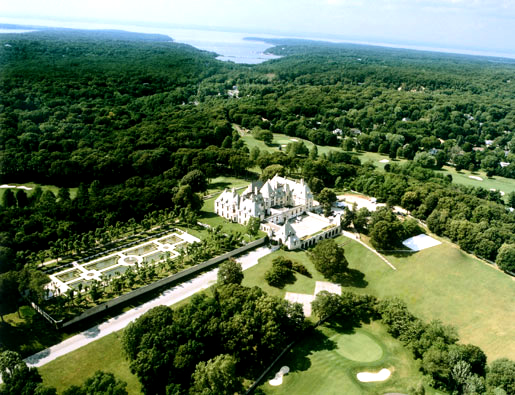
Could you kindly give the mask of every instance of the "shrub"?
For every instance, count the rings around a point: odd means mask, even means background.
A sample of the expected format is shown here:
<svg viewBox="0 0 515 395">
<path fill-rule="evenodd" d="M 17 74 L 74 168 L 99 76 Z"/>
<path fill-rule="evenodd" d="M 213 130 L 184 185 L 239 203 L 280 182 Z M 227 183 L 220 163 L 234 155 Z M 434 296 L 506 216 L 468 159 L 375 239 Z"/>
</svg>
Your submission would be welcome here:
<svg viewBox="0 0 515 395">
<path fill-rule="evenodd" d="M 311 274 L 304 265 L 294 261 L 292 263 L 292 267 L 293 271 L 297 272 L 310 278 L 313 276 Z"/>
<path fill-rule="evenodd" d="M 272 268 L 265 273 L 265 279 L 269 285 L 279 288 L 283 288 L 287 283 L 292 283 L 296 280 L 293 274 L 293 262 L 290 260 L 283 257 L 276 257 L 272 262 Z"/>
</svg>

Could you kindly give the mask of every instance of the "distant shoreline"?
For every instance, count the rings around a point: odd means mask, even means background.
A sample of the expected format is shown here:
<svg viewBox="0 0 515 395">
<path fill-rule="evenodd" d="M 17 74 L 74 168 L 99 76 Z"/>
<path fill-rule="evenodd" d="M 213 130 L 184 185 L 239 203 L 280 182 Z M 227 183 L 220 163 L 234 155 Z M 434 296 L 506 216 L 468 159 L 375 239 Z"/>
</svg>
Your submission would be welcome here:
<svg viewBox="0 0 515 395">
<path fill-rule="evenodd" d="M 111 30 L 111 29 L 142 33 L 154 33 L 170 35 L 166 32 L 173 30 L 208 31 L 222 33 L 228 33 L 236 35 L 240 35 L 242 40 L 259 41 L 268 43 L 272 40 L 280 39 L 289 40 L 300 40 L 318 42 L 324 42 L 336 44 L 350 44 L 412 50 L 450 54 L 465 55 L 507 59 L 511 60 L 515 59 L 515 53 L 507 53 L 495 51 L 451 48 L 445 48 L 431 45 L 419 44 L 390 43 L 371 40 L 359 40 L 331 37 L 322 35 L 315 37 L 307 35 L 303 36 L 294 33 L 290 34 L 284 33 L 268 34 L 262 33 L 237 31 L 231 28 L 205 27 L 197 26 L 193 27 L 181 26 L 174 27 L 133 25 L 129 24 L 79 22 L 75 21 L 68 22 L 62 21 L 30 19 L 24 20 L 17 18 L 10 18 L 0 17 L 0 34 L 5 33 L 9 33 L 4 31 L 7 26 L 25 30 L 27 29 L 62 28 L 94 30 Z M 175 42 L 184 43 L 194 46 L 195 45 L 180 39 L 172 37 Z"/>
</svg>

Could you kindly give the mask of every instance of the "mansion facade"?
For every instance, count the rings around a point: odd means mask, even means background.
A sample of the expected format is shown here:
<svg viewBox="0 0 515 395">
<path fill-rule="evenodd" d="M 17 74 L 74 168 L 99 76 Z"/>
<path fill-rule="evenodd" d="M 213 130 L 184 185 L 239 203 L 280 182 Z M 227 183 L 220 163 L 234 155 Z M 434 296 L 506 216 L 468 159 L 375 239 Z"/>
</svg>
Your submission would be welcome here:
<svg viewBox="0 0 515 395">
<path fill-rule="evenodd" d="M 214 209 L 217 214 L 233 222 L 245 224 L 253 217 L 257 218 L 261 221 L 260 229 L 268 234 L 270 238 L 285 246 L 290 250 L 310 247 L 323 238 L 334 237 L 340 233 L 340 216 L 325 218 L 315 213 L 321 207 L 313 200 L 313 195 L 309 187 L 303 180 L 299 182 L 287 179 L 276 175 L 264 183 L 260 181 L 253 182 L 245 189 L 241 195 L 237 193 L 235 189 L 226 190 L 215 200 Z"/>
<path fill-rule="evenodd" d="M 313 206 L 313 195 L 308 185 L 302 180 L 298 182 L 281 177 L 277 175 L 263 183 L 259 181 L 251 183 L 240 196 L 234 189 L 230 190 L 225 190 L 214 202 L 215 213 L 231 221 L 242 224 L 246 224 L 251 217 L 256 217 L 263 221 L 267 218 L 275 223 L 283 223 L 287 220 L 303 212 L 310 211 Z"/>
</svg>

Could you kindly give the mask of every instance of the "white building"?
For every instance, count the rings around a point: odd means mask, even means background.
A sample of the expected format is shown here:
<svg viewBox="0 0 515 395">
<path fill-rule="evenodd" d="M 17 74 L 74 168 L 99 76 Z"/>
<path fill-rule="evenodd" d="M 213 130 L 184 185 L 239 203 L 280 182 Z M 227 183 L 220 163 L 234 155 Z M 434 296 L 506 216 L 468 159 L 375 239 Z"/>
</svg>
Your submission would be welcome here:
<svg viewBox="0 0 515 395">
<path fill-rule="evenodd" d="M 281 177 L 277 175 L 265 183 L 257 182 L 252 182 L 240 196 L 234 189 L 230 190 L 225 189 L 222 193 L 214 202 L 215 213 L 234 222 L 242 224 L 246 224 L 251 217 L 258 217 L 261 221 L 270 216 L 274 217 L 274 223 L 282 223 L 287 219 L 299 214 L 299 213 L 311 210 L 313 203 L 313 196 L 308 186 L 302 180 L 298 182 Z"/>
<path fill-rule="evenodd" d="M 339 227 L 340 219 L 338 214 L 336 218 L 325 218 L 312 212 L 318 207 L 315 203 L 310 189 L 303 180 L 299 182 L 287 179 L 277 175 L 264 183 L 258 181 L 251 183 L 240 196 L 235 190 L 225 190 L 215 201 L 214 207 L 217 214 L 231 221 L 246 224 L 251 217 L 257 217 L 262 223 L 260 229 L 268 233 L 269 237 L 285 245 L 288 249 L 307 248 L 323 238 L 333 237 L 340 233 Z"/>
</svg>

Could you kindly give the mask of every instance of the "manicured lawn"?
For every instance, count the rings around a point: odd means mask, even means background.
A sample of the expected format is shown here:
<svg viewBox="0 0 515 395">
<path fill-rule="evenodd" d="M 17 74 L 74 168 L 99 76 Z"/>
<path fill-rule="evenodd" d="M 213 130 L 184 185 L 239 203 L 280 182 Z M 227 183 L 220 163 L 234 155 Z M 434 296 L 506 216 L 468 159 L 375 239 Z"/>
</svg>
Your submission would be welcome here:
<svg viewBox="0 0 515 395">
<path fill-rule="evenodd" d="M 457 328 L 462 342 L 475 344 L 483 349 L 491 361 L 496 358 L 505 357 L 515 360 L 515 344 L 513 340 L 513 323 L 515 323 L 515 283 L 514 279 L 465 253 L 451 243 L 445 242 L 443 244 L 412 254 L 408 257 L 386 256 L 397 268 L 397 272 L 378 277 L 366 276 L 378 297 L 399 294 L 415 314 L 427 320 L 436 318 Z"/>
<path fill-rule="evenodd" d="M 488 190 L 493 189 L 505 192 L 505 200 L 509 193 L 515 191 L 515 179 L 506 178 L 498 176 L 494 176 L 489 179 L 484 171 L 471 172 L 467 170 L 463 170 L 458 173 L 454 167 L 444 166 L 443 169 L 438 171 L 440 173 L 452 175 L 453 181 L 455 183 L 469 186 L 480 187 Z M 482 181 L 471 178 L 469 177 L 474 176 L 482 178 Z"/>
<path fill-rule="evenodd" d="M 484 171 L 472 172 L 465 170 L 457 172 L 455 168 L 450 166 L 445 166 L 438 172 L 444 175 L 451 174 L 454 183 L 470 186 L 481 187 L 488 190 L 495 189 L 504 192 L 506 197 L 510 192 L 515 191 L 515 179 L 506 178 L 498 176 L 488 178 Z M 250 149 L 255 146 L 262 150 L 271 152 L 278 151 L 280 146 L 285 145 L 295 140 L 303 141 L 309 150 L 315 145 L 307 140 L 292 137 L 282 134 L 274 133 L 274 138 L 272 143 L 269 147 L 261 141 L 257 140 L 249 133 L 243 135 L 242 138 Z M 383 169 L 386 163 L 380 161 L 385 159 L 389 160 L 389 163 L 406 163 L 407 159 L 396 159 L 392 161 L 387 155 L 373 152 L 358 152 L 348 152 L 357 157 L 363 162 L 370 161 L 379 169 Z M 342 149 L 338 147 L 323 146 L 317 145 L 319 154 L 327 153 L 331 151 L 339 151 Z M 471 178 L 469 176 L 477 176 L 482 178 L 482 181 Z M 230 181 L 227 185 L 233 186 Z M 238 186 L 237 181 L 234 186 Z"/>
<path fill-rule="evenodd" d="M 510 192 L 515 191 L 515 179 L 506 178 L 498 176 L 494 176 L 489 179 L 484 171 L 471 172 L 467 170 L 463 170 L 459 172 L 452 166 L 444 166 L 441 170 L 437 170 L 436 172 L 444 175 L 450 174 L 454 183 L 468 186 L 481 187 L 488 190 L 493 189 L 505 192 L 505 199 Z M 390 160 L 391 163 L 403 163 L 408 161 L 405 159 L 397 159 L 393 161 L 386 155 L 370 152 L 354 152 L 351 154 L 358 156 L 363 163 L 366 161 L 371 161 L 379 168 L 383 169 L 386 163 L 382 163 L 379 161 L 386 159 Z M 470 176 L 480 177 L 483 181 L 470 178 Z"/>
<path fill-rule="evenodd" d="M 386 163 L 403 163 L 408 161 L 405 159 L 397 159 L 393 160 L 389 158 L 389 156 L 374 152 L 368 152 L 361 151 L 357 152 L 347 152 L 353 155 L 358 157 L 362 163 L 370 161 L 378 168 L 383 169 Z M 390 162 L 381 162 L 381 160 L 387 160 Z"/>
<path fill-rule="evenodd" d="M 284 149 L 283 145 L 286 145 L 291 142 L 297 141 L 301 141 L 305 143 L 306 146 L 310 151 L 315 144 L 307 140 L 297 137 L 291 137 L 287 135 L 278 133 L 273 133 L 273 139 L 271 144 L 267 145 L 262 141 L 255 139 L 253 135 L 249 133 L 244 133 L 241 137 L 246 144 L 250 151 L 254 147 L 258 147 L 262 151 L 274 152 L 279 150 L 280 146 L 283 150 Z M 324 146 L 317 145 L 319 155 L 320 154 L 327 153 L 332 150 L 339 151 L 340 147 Z"/>
<path fill-rule="evenodd" d="M 413 254 L 402 256 L 385 256 L 398 269 L 394 271 L 376 256 L 355 241 L 342 236 L 335 241 L 345 243 L 345 253 L 352 275 L 344 285 L 355 292 L 372 294 L 380 298 L 397 296 L 404 300 L 412 312 L 424 320 L 438 319 L 457 328 L 462 343 L 472 343 L 483 349 L 491 361 L 497 358 L 504 357 L 515 359 L 515 345 L 513 341 L 512 324 L 515 320 L 515 279 L 495 269 L 462 251 L 454 245 L 444 240 L 442 244 Z M 251 286 L 256 285 L 262 287 L 266 292 L 283 298 L 287 291 L 310 294 L 314 293 L 315 281 L 324 280 L 310 262 L 305 252 L 290 252 L 278 251 L 261 259 L 261 263 L 245 271 L 244 285 Z M 264 280 L 264 273 L 270 268 L 273 258 L 279 255 L 284 255 L 305 265 L 314 278 L 310 278 L 296 274 L 297 281 L 280 289 L 268 286 Z"/>
<path fill-rule="evenodd" d="M 283 298 L 287 292 L 310 294 L 314 294 L 316 281 L 327 281 L 315 268 L 305 251 L 286 251 L 278 250 L 273 253 L 261 258 L 259 264 L 248 269 L 244 273 L 243 285 L 251 287 L 256 286 L 260 287 L 269 294 Z M 343 285 L 356 289 L 364 288 L 367 284 L 362 273 L 355 269 L 361 260 L 369 262 L 372 261 L 382 273 L 383 265 L 386 270 L 392 270 L 384 262 L 380 260 L 370 251 L 351 239 L 342 236 L 334 240 L 345 247 L 345 254 L 350 266 L 355 270 L 350 270 L 350 276 Z M 269 286 L 264 279 L 264 275 L 272 266 L 272 260 L 279 256 L 283 256 L 304 265 L 310 273 L 312 277 L 308 277 L 295 272 L 296 281 L 292 284 L 288 284 L 282 289 Z"/>
<path fill-rule="evenodd" d="M 8 185 L 25 186 L 31 188 L 33 189 L 31 190 L 27 190 L 26 192 L 29 197 L 31 196 L 34 191 L 34 189 L 40 184 L 38 184 L 30 182 L 28 183 L 7 183 Z M 59 189 L 59 187 L 52 185 L 40 185 L 43 191 L 49 190 L 53 192 L 55 196 L 57 196 Z M 71 199 L 74 199 L 76 195 L 77 191 L 78 188 L 69 188 L 70 194 Z M 1 200 L 6 189 L 2 188 L 0 188 L 0 200 Z M 15 193 L 20 189 L 10 189 Z"/>
<path fill-rule="evenodd" d="M 335 240 L 343 244 L 352 274 L 344 285 L 355 292 L 372 294 L 381 298 L 398 296 L 405 300 L 411 311 L 425 320 L 438 319 L 457 328 L 462 342 L 475 344 L 483 349 L 488 356 L 490 362 L 499 357 L 515 358 L 515 345 L 510 331 L 515 320 L 515 306 L 513 299 L 515 283 L 513 279 L 466 254 L 448 242 L 404 257 L 386 256 L 399 270 L 394 271 L 372 253 L 354 240 L 341 236 Z M 386 334 L 384 328 L 377 322 L 356 330 L 357 337 L 328 328 L 318 337 L 308 339 L 297 345 L 284 362 L 277 363 L 277 370 L 284 364 L 293 368 L 281 387 L 273 387 L 264 383 L 261 388 L 268 393 L 342 393 L 349 394 L 399 392 L 406 393 L 409 386 L 418 383 L 421 377 L 416 363 L 397 342 Z M 120 332 L 108 336 L 56 360 L 40 368 L 45 383 L 62 389 L 69 385 L 81 383 L 99 368 L 110 371 L 129 383 L 132 393 L 138 393 L 139 384 L 131 373 L 121 351 Z M 311 263 L 304 251 L 288 252 L 279 250 L 261 259 L 259 264 L 245 271 L 244 286 L 259 286 L 272 295 L 283 297 L 287 291 L 313 294 L 316 281 L 324 280 Z M 313 278 L 296 274 L 296 283 L 286 285 L 284 289 L 269 287 L 264 280 L 264 274 L 271 266 L 272 259 L 281 254 L 306 266 Z M 372 383 L 364 384 L 356 381 L 355 374 L 365 368 L 378 370 L 390 366 L 395 368 L 394 375 L 382 384 Z M 377 347 L 368 342 L 367 337 L 375 339 L 383 350 L 383 358 L 376 364 L 370 360 L 378 353 Z M 331 337 L 337 345 L 345 344 L 345 350 L 337 352 L 326 347 Z"/>
<path fill-rule="evenodd" d="M 210 180 L 212 181 L 210 183 L 208 186 L 207 194 L 212 194 L 218 192 L 222 192 L 225 188 L 229 189 L 234 187 L 235 188 L 240 188 L 248 186 L 251 180 L 247 180 L 239 178 L 231 177 L 220 176 Z"/>
<path fill-rule="evenodd" d="M 67 354 L 39 368 L 38 369 L 43 379 L 43 384 L 55 387 L 59 393 L 72 385 L 81 385 L 85 380 L 93 375 L 97 370 L 101 370 L 112 373 L 118 378 L 126 382 L 129 394 L 141 394 L 141 387 L 137 377 L 130 372 L 128 361 L 124 357 L 120 338 L 122 332 L 116 332 L 100 339 L 85 346 L 76 351 Z"/>
<path fill-rule="evenodd" d="M 285 356 L 275 365 L 274 370 L 259 388 L 268 394 L 357 394 L 406 393 L 409 387 L 417 385 L 422 380 L 422 376 L 418 369 L 418 364 L 400 342 L 388 335 L 384 327 L 379 322 L 373 322 L 358 328 L 347 330 L 337 327 L 322 326 L 314 334 L 303 339 Z M 385 367 L 393 372 L 390 378 L 382 382 L 368 383 L 363 383 L 357 380 L 356 374 L 363 371 L 377 372 Z M 271 386 L 268 381 L 272 379 L 281 366 L 288 366 L 290 371 L 283 379 L 283 383 L 278 386 Z M 426 394 L 437 393 L 426 387 Z"/>
</svg>

